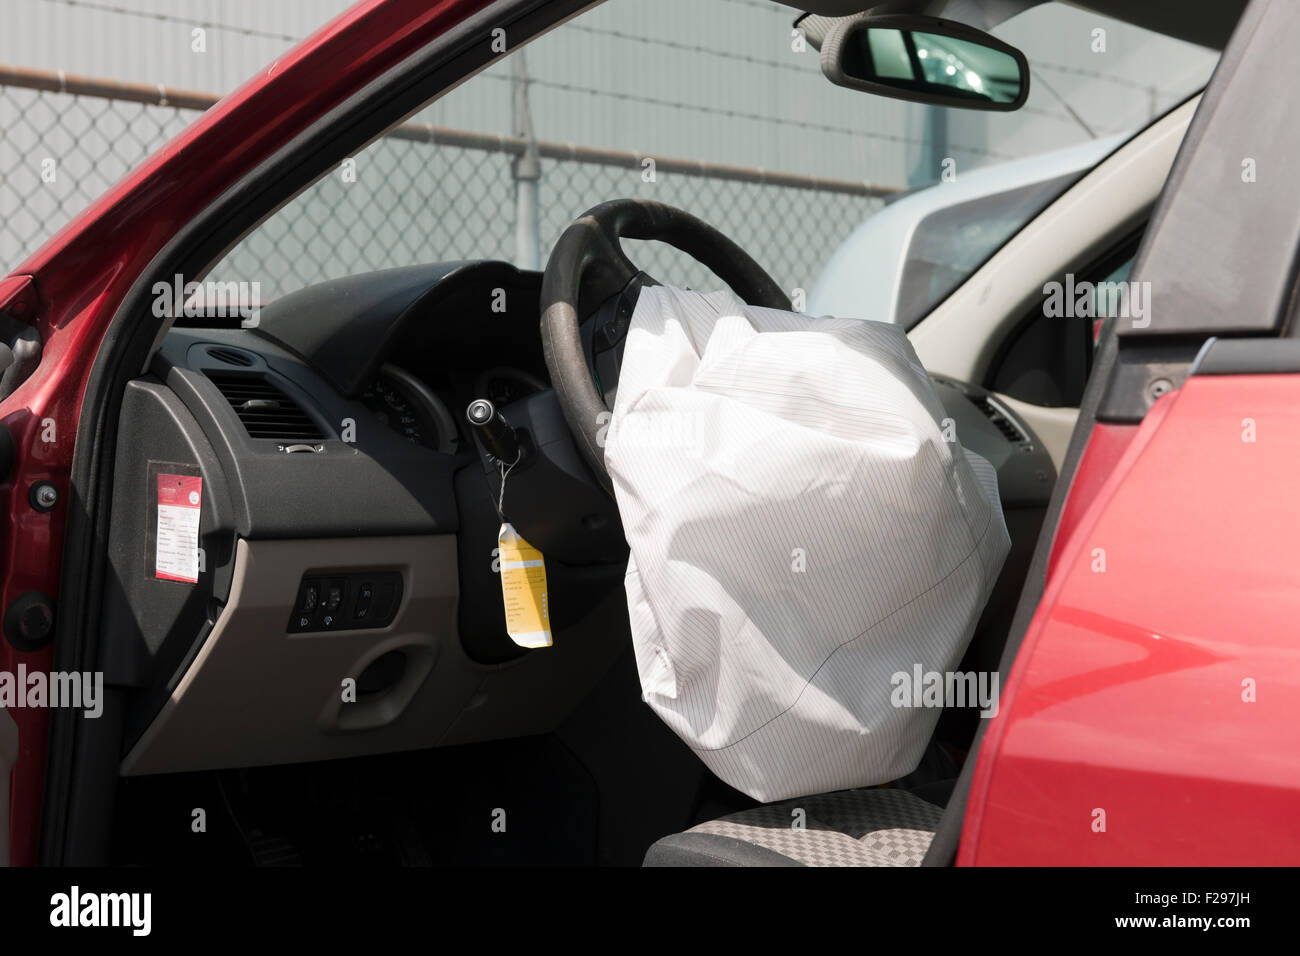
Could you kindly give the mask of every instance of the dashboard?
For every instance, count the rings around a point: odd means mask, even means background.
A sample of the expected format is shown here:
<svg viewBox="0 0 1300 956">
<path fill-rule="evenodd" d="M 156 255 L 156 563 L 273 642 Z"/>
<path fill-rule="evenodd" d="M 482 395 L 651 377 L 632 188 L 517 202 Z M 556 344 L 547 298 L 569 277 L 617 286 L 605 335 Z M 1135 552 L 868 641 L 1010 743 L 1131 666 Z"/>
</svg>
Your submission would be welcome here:
<svg viewBox="0 0 1300 956">
<path fill-rule="evenodd" d="M 128 690 L 122 773 L 139 774 L 315 760 L 545 733 L 571 713 L 630 646 L 623 581 L 628 553 L 616 506 L 593 479 L 575 445 L 548 379 L 539 330 L 540 275 L 497 261 L 429 264 L 343 278 L 290 293 L 264 307 L 252 329 L 201 316 L 180 320 L 166 333 L 146 372 L 128 384 L 120 416 L 109 543 L 110 571 L 103 596 L 101 661 L 107 683 Z M 982 390 L 957 382 L 935 381 L 963 442 L 996 466 L 1010 526 L 1019 512 L 1030 547 L 1055 478 L 1049 458 L 1026 424 Z M 496 548 L 503 519 L 545 553 L 554 646 L 538 652 L 518 647 L 506 635 Z M 162 481 L 195 482 L 199 571 L 192 580 L 159 577 Z M 490 399 L 536 453 L 504 480 L 465 417 L 470 401 Z M 350 681 L 358 697 L 344 706 L 339 693 Z"/>
<path fill-rule="evenodd" d="M 358 399 L 374 417 L 415 444 L 449 455 L 469 448 L 464 408 L 475 397 L 489 397 L 500 407 L 548 388 L 537 332 L 540 273 L 521 271 L 501 262 L 457 262 L 404 268 L 346 278 L 315 285 L 283 297 L 263 309 L 253 333 L 262 340 L 284 347 L 321 375 L 343 396 Z"/>
</svg>

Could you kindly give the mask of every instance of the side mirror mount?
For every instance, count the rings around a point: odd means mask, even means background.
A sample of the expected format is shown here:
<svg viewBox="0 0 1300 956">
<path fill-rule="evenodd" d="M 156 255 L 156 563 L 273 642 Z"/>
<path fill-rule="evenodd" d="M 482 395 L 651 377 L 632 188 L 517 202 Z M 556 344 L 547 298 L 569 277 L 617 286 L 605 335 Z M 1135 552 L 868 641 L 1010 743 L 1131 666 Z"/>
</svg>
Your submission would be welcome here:
<svg viewBox="0 0 1300 956">
<path fill-rule="evenodd" d="M 845 19 L 833 27 L 821 46 L 821 69 L 831 82 L 847 88 L 921 103 L 979 110 L 1013 111 L 1025 104 L 1029 91 L 1029 64 L 1023 52 L 982 31 L 955 21 L 916 15 L 896 14 Z"/>
</svg>

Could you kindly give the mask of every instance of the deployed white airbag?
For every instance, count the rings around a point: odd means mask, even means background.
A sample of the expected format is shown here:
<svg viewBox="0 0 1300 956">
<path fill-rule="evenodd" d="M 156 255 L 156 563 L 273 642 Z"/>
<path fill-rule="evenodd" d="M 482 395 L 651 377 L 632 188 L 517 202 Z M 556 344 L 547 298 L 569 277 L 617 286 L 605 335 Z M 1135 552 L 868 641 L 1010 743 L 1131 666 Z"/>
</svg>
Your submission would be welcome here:
<svg viewBox="0 0 1300 956">
<path fill-rule="evenodd" d="M 642 291 L 632 319 L 604 453 L 631 551 L 626 583 L 635 653 L 645 700 L 719 777 L 762 802 L 888 781 L 909 773 L 918 764 L 940 710 L 891 703 L 895 674 L 955 669 L 1010 546 L 990 464 L 957 444 L 944 410 L 903 330 L 891 324 L 808 316 L 745 305 L 729 292 L 703 294 L 656 286 Z"/>
</svg>

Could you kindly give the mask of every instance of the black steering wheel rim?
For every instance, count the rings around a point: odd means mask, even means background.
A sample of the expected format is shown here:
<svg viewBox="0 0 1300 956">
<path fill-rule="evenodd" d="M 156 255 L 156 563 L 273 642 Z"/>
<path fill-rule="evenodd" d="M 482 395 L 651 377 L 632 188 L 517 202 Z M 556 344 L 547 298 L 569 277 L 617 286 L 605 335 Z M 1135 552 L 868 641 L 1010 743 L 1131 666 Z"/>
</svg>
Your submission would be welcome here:
<svg viewBox="0 0 1300 956">
<path fill-rule="evenodd" d="M 773 278 L 730 238 L 698 218 L 676 207 L 648 200 L 626 199 L 601 203 L 579 216 L 560 236 L 545 267 L 541 295 L 541 333 L 545 360 L 561 409 L 583 455 L 604 488 L 613 495 L 612 481 L 605 465 L 599 436 L 608 410 L 597 389 L 587 362 L 581 339 L 579 301 L 602 302 L 624 290 L 640 273 L 621 249 L 621 238 L 663 241 L 684 252 L 715 272 L 746 304 L 788 310 L 791 301 Z"/>
</svg>

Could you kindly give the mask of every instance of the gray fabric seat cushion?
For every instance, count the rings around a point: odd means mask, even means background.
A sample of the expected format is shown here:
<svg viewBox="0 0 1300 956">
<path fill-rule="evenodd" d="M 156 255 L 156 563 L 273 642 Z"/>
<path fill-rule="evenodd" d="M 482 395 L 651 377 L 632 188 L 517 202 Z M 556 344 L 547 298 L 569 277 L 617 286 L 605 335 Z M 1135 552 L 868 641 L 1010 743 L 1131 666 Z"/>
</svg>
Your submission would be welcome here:
<svg viewBox="0 0 1300 956">
<path fill-rule="evenodd" d="M 895 789 L 865 789 L 842 791 L 784 801 L 720 818 L 657 841 L 646 854 L 644 866 L 919 866 L 937 828 L 943 809 L 906 791 Z"/>
</svg>

